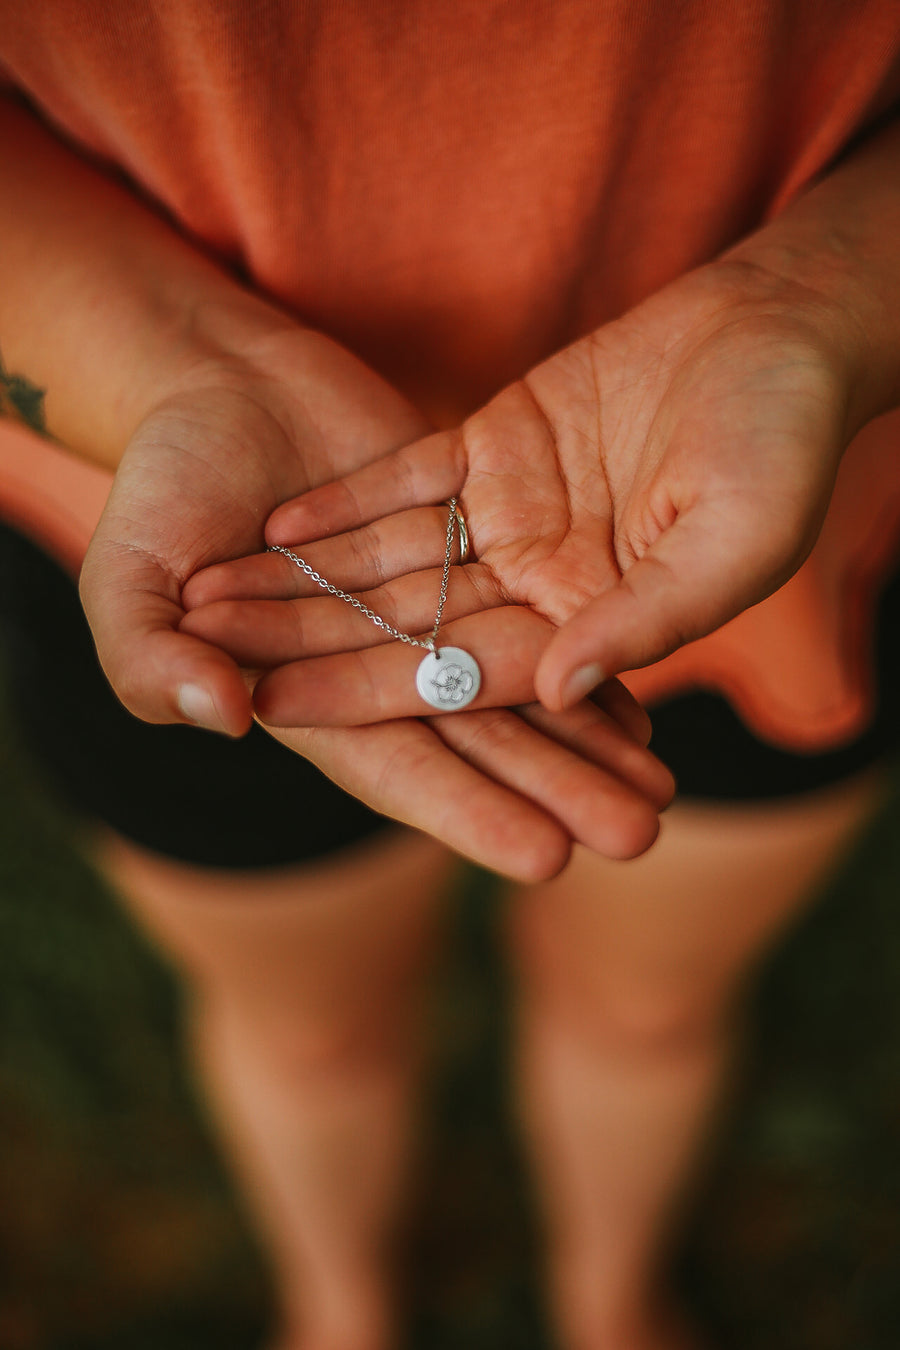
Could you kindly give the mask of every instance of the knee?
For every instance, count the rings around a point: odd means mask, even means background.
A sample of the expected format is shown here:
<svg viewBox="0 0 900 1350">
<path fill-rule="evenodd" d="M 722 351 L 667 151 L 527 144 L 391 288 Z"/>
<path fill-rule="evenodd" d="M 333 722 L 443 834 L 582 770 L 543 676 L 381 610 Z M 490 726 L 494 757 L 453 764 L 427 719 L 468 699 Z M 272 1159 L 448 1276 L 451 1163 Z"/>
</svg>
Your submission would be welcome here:
<svg viewBox="0 0 900 1350">
<path fill-rule="evenodd" d="M 244 1000 L 231 994 L 223 998 L 207 992 L 196 999 L 199 1011 L 228 1032 L 229 1038 L 242 1044 L 258 1063 L 267 1065 L 283 1082 L 370 1070 L 399 1061 L 409 1050 L 413 1040 L 409 1018 L 394 1016 L 383 1006 L 310 1007 Z"/>
<path fill-rule="evenodd" d="M 392 1017 L 373 1008 L 359 1015 L 337 1016 L 327 1021 L 310 1020 L 304 1025 L 287 1028 L 282 1043 L 286 1064 L 301 1076 L 320 1075 L 327 1076 L 329 1072 L 363 1072 L 394 1064 L 407 1057 L 416 1040 L 416 1033 L 408 1018 Z"/>
<path fill-rule="evenodd" d="M 616 1049 L 630 1053 L 671 1053 L 708 1043 L 730 1022 L 739 991 L 734 980 L 714 963 L 694 962 L 689 969 L 675 962 L 635 960 L 632 952 L 611 950 L 608 944 L 598 940 L 596 951 L 568 940 L 552 922 L 552 916 L 543 911 L 515 917 L 505 928 L 505 947 L 513 963 L 522 1006 L 538 1009 L 574 1039 L 609 1051 Z"/>
<path fill-rule="evenodd" d="M 637 983 L 622 986 L 599 978 L 584 997 L 571 999 L 557 1010 L 565 1024 L 583 1043 L 602 1052 L 644 1057 L 675 1057 L 697 1053 L 718 1040 L 728 1019 L 728 1006 L 725 1001 L 701 996 L 693 990 Z"/>
<path fill-rule="evenodd" d="M 518 995 L 525 1010 L 531 1008 L 550 1018 L 573 1039 L 607 1053 L 617 1051 L 634 1054 L 669 1054 L 710 1042 L 730 1019 L 736 992 L 712 978 L 623 968 L 623 964 L 600 953 L 594 961 L 582 957 L 568 961 L 517 962 Z"/>
</svg>

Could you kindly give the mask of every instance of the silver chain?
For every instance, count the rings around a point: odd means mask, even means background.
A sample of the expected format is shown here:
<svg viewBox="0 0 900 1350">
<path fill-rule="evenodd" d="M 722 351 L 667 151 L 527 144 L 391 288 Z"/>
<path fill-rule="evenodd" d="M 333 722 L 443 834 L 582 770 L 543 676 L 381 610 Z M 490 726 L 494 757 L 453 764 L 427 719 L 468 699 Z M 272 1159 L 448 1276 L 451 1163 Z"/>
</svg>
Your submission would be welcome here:
<svg viewBox="0 0 900 1350">
<path fill-rule="evenodd" d="M 329 594 L 350 604 L 392 637 L 407 644 L 436 653 L 436 640 L 440 628 L 447 595 L 454 534 L 457 527 L 457 497 L 450 499 L 446 539 L 446 545 L 439 599 L 434 625 L 430 637 L 422 639 L 401 632 L 367 606 L 359 599 L 335 586 L 324 578 L 307 562 L 285 546 L 269 546 L 268 551 L 282 554 L 299 567 L 302 572 Z"/>
</svg>

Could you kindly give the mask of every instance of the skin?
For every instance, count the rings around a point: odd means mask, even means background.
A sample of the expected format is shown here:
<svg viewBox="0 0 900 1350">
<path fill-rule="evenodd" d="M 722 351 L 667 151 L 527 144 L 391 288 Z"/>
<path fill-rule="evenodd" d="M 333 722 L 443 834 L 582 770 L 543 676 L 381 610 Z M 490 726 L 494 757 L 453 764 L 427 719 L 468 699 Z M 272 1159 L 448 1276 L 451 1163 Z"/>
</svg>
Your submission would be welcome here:
<svg viewBox="0 0 900 1350">
<path fill-rule="evenodd" d="M 147 206 L 63 144 L 12 99 L 0 98 L 0 415 L 27 421 L 75 454 L 117 472 L 115 484 L 81 570 L 81 593 L 103 666 L 118 696 L 137 716 L 152 722 L 190 722 L 236 737 L 249 728 L 252 713 L 247 674 L 223 651 L 179 631 L 182 583 L 199 568 L 262 547 L 265 517 L 283 501 L 425 435 L 431 427 L 424 415 L 352 354 L 237 283 Z M 285 731 L 279 737 L 381 813 L 425 831 L 487 866 L 525 880 L 554 875 L 565 865 L 576 837 L 621 857 L 640 852 L 656 838 L 659 811 L 672 795 L 671 776 L 639 745 L 649 737 L 647 719 L 623 688 L 610 684 L 595 704 L 549 728 L 523 713 L 474 714 L 445 735 L 437 719 L 360 730 Z M 443 794 L 422 794 L 423 774 L 442 779 Z M 624 741 L 633 771 L 624 778 L 609 766 L 622 760 Z M 574 749 L 577 725 L 586 726 L 586 753 Z"/>
<path fill-rule="evenodd" d="M 46 434 L 46 426 L 43 403 L 46 392 L 21 376 L 6 371 L 0 358 L 0 415 L 22 423 L 40 434 Z"/>
<path fill-rule="evenodd" d="M 323 378 L 315 344 L 285 339 L 285 376 L 280 385 L 276 374 L 281 339 L 269 340 L 268 319 L 255 310 L 246 328 L 248 301 L 229 295 L 189 305 L 190 322 L 162 323 L 144 295 L 133 296 L 139 327 L 149 313 L 141 350 L 152 355 L 177 335 L 176 348 L 187 360 L 161 378 L 151 360 L 135 360 L 135 344 L 121 341 L 122 325 L 91 324 L 94 343 L 112 330 L 114 342 L 99 358 L 80 333 L 75 355 L 62 344 L 57 370 L 43 365 L 56 350 L 48 317 L 33 325 L 37 340 L 10 352 L 10 369 L 26 371 L 48 394 L 48 422 L 68 445 L 98 444 L 96 406 L 106 409 L 102 440 L 109 463 L 116 463 L 128 444 L 116 493 L 92 547 L 83 583 L 102 655 L 116 687 L 140 714 L 155 720 L 185 720 L 176 700 L 179 686 L 189 683 L 206 692 L 219 725 L 230 731 L 240 731 L 247 719 L 246 687 L 237 665 L 253 665 L 253 645 L 270 632 L 272 615 L 267 612 L 257 633 L 249 619 L 241 653 L 229 655 L 191 627 L 201 622 L 202 604 L 226 597 L 230 587 L 200 569 L 263 545 L 258 520 L 252 530 L 248 518 L 355 469 L 367 459 L 418 441 L 406 461 L 416 471 L 407 494 L 390 458 L 370 476 L 373 496 L 347 520 L 348 489 L 328 489 L 304 527 L 281 514 L 290 543 L 361 524 L 405 506 L 412 513 L 405 522 L 392 522 L 390 539 L 364 533 L 341 559 L 339 538 L 326 541 L 336 549 L 321 569 L 338 580 L 344 563 L 353 587 L 388 582 L 382 605 L 408 606 L 410 626 L 420 610 L 433 617 L 434 590 L 415 571 L 437 562 L 420 551 L 433 548 L 424 525 L 434 528 L 434 549 L 442 545 L 435 507 L 448 493 L 442 480 L 465 485 L 464 502 L 472 530 L 478 565 L 458 574 L 453 600 L 458 628 L 465 631 L 484 666 L 491 698 L 529 699 L 537 689 L 549 708 L 571 700 L 567 679 L 585 663 L 590 663 L 592 684 L 607 670 L 686 638 L 722 612 L 749 602 L 800 562 L 820 521 L 843 443 L 879 403 L 872 382 L 862 377 L 860 330 L 889 338 L 890 315 L 900 313 L 900 305 L 891 297 L 890 274 L 867 262 L 863 303 L 858 307 L 852 285 L 849 305 L 819 289 L 819 278 L 793 278 L 763 250 L 763 255 L 743 262 L 744 293 L 733 268 L 729 287 L 721 270 L 704 273 L 713 302 L 678 290 L 664 317 L 665 298 L 655 297 L 638 323 L 628 317 L 542 366 L 466 423 L 464 431 L 426 437 L 426 428 L 389 425 L 384 435 L 367 433 L 331 463 L 315 458 L 316 433 L 344 421 L 346 395 L 352 411 L 356 378 Z M 418 823 L 477 856 L 480 852 L 512 871 L 515 848 L 525 848 L 532 876 L 562 866 L 579 822 L 564 823 L 552 815 L 573 780 L 562 759 L 554 759 L 555 772 L 538 758 L 530 734 L 546 715 L 533 709 L 522 714 L 488 707 L 424 723 L 385 701 L 381 711 L 395 719 L 346 731 L 329 725 L 280 735 L 291 745 L 324 761 L 332 774 L 352 784 L 356 772 L 362 792 L 402 819 L 410 811 Z M 45 222 L 65 221 L 59 248 L 76 254 L 78 286 L 86 274 L 96 280 L 99 306 L 110 296 L 128 299 L 133 277 L 175 275 L 167 248 L 155 274 L 118 242 L 131 237 L 118 219 L 114 241 L 101 239 L 96 268 L 86 265 L 98 234 L 95 220 L 88 221 L 73 246 L 73 215 L 59 212 L 60 174 L 41 175 L 54 185 Z M 646 923 L 648 893 L 621 907 L 625 941 L 615 942 L 615 928 L 603 931 L 603 966 L 621 977 L 623 953 L 656 941 L 671 960 L 670 933 L 717 937 L 725 930 L 719 905 L 712 910 L 715 922 L 685 925 L 678 888 L 673 893 L 671 863 L 664 849 L 648 856 L 659 861 L 670 927 Z M 660 1009 L 659 990 L 628 987 L 623 1012 L 600 1008 L 626 1050 L 627 1069 L 651 1047 L 683 1041 L 685 1014 Z M 40 314 L 33 281 L 49 278 L 51 314 L 59 305 L 64 274 L 43 232 L 34 247 L 41 265 L 30 273 L 6 247 L 0 258 L 12 258 L 11 286 L 0 284 L 0 310 L 7 301 L 21 314 Z M 611 1118 L 601 1090 L 594 1116 L 585 1117 L 583 1086 L 598 1079 L 596 1058 L 585 1055 L 579 1070 L 565 1063 L 579 1129 L 560 1131 L 579 1143 L 590 1142 L 590 1164 L 597 1155 L 595 1122 Z M 584 884 L 586 929 L 570 929 L 566 913 L 552 912 L 546 921 L 550 932 L 579 935 L 569 945 L 571 958 L 597 950 L 597 919 L 606 917 L 593 866 Z M 196 913 L 196 877 L 180 901 L 204 960 L 226 973 L 221 986 L 234 993 L 227 960 L 222 959 L 221 923 L 233 921 L 229 907 L 216 904 L 216 917 L 201 942 Z M 93 397 L 80 419 L 76 399 L 60 397 L 71 371 L 86 373 L 85 386 L 93 390 L 97 370 L 114 370 L 119 350 L 124 353 L 125 380 L 111 397 Z M 696 842 L 701 864 L 686 895 L 687 902 L 708 902 L 709 835 L 722 842 L 729 883 L 735 870 L 745 880 L 718 821 Z M 533 1075 L 533 1102 L 554 1107 L 565 1128 L 568 1120 L 552 1052 Z M 541 973 L 540 961 L 548 962 L 548 942 L 537 939 L 532 945 L 535 988 L 578 992 L 567 963 Z M 854 187 L 847 195 L 863 222 L 877 221 L 886 238 L 897 240 L 896 214 Z M 366 663 L 377 658 L 385 667 L 387 647 L 345 660 L 338 645 L 337 656 L 352 682 L 363 671 L 361 689 L 376 690 Z M 318 638 L 320 621 L 332 623 L 321 597 L 314 621 L 304 625 L 304 650 L 315 639 L 330 647 L 338 640 L 334 627 Z M 23 210 L 21 193 L 6 194 L 17 215 L 7 227 L 14 232 L 22 219 L 26 253 L 34 234 L 35 212 Z M 589 1191 L 592 1171 L 576 1158 L 568 1170 L 569 1193 L 597 1200 Z M 658 1096 L 642 1115 L 644 1127 L 658 1122 L 665 1130 L 663 1161 L 667 1158 L 671 1099 L 660 1109 Z M 325 717 L 334 717 L 338 706 L 314 668 L 306 693 L 319 699 Z M 639 1167 L 641 1185 L 662 1186 L 658 1167 L 653 1177 L 653 1147 L 645 1135 Z M 364 1158 L 371 1159 L 371 1118 L 354 1105 L 352 1118 Z M 590 1004 L 572 997 L 573 1023 L 589 1038 L 597 1031 Z M 754 915 L 760 893 L 771 902 L 766 877 L 748 896 L 731 897 L 743 915 Z M 504 750 L 510 753 L 509 775 L 532 772 L 526 784 L 508 795 L 500 769 Z M 276 697 L 286 672 L 277 670 L 259 683 L 258 705 Z M 295 434 L 284 436 L 285 385 L 298 400 L 286 425 L 312 431 L 309 442 Z M 236 947 L 242 972 L 248 968 L 247 915 L 233 919 L 241 931 Z M 245 1108 L 265 1101 L 252 1076 L 235 1095 Z M 124 395 L 135 370 L 156 371 L 138 399 Z M 296 1185 L 297 1147 L 285 1147 L 281 1159 L 288 1181 Z M 747 456 L 754 449 L 764 456 L 752 475 L 734 448 L 735 431 Z M 617 1191 L 621 1191 L 620 1157 L 604 1143 L 599 1151 L 614 1171 Z M 271 1050 L 272 1036 L 261 1034 L 255 1044 L 251 1034 L 248 1064 L 258 1066 L 257 1045 Z M 579 637 L 578 622 L 594 603 L 612 607 L 603 623 L 603 610 L 594 613 Z M 557 720 L 555 739 L 541 742 L 556 757 L 567 723 Z M 770 839 L 751 850 L 752 859 L 771 864 Z M 255 449 L 248 470 L 237 466 L 241 441 Z M 303 985 L 280 943 L 278 949 L 295 990 Z M 359 720 L 361 702 L 353 688 L 344 717 Z M 618 1248 L 621 1229 L 607 1206 L 600 1205 Z M 439 759 L 432 735 L 446 751 L 456 737 L 462 753 Z M 20 305 L 14 296 L 17 276 L 27 279 L 29 292 Z M 544 1150 L 552 1165 L 564 1157 L 558 1139 Z M 566 1285 L 565 1312 L 581 1311 L 571 1285 Z M 810 238 L 801 230 L 795 257 L 810 252 Z M 775 525 L 758 527 L 754 515 L 773 511 Z M 638 730 L 633 710 L 627 714 L 622 704 L 617 718 Z M 329 932 L 323 950 L 335 966 L 335 944 Z M 865 296 L 884 297 L 883 313 L 875 313 Z M 277 1007 L 267 969 L 263 983 L 268 1002 Z M 299 456 L 310 473 L 290 481 Z M 381 566 L 365 571 L 372 544 Z M 592 1285 L 601 1265 L 588 1250 Z M 572 712 L 593 719 L 590 705 L 580 703 Z M 295 1028 L 300 1018 L 279 1018 L 282 1030 Z M 306 930 L 295 947 L 309 958 Z M 422 792 L 439 775 L 442 793 Z M 636 1022 L 652 1026 L 649 1034 L 628 1031 Z M 476 773 L 480 760 L 491 763 L 491 776 Z M 322 910 L 330 916 L 331 891 L 322 894 Z M 568 734 L 580 740 L 586 728 L 568 725 Z M 879 183 L 898 182 L 898 175 L 882 171 Z M 783 455 L 774 454 L 770 436 L 780 437 Z M 373 641 L 368 630 L 364 639 L 354 634 L 351 647 Z M 627 775 L 622 764 L 612 777 L 622 786 Z M 816 818 L 814 847 L 818 855 L 821 819 Z M 750 359 L 749 370 L 735 373 L 734 364 Z M 277 667 L 285 657 L 269 649 L 268 656 Z M 616 811 L 608 809 L 604 814 L 617 831 Z M 689 994 L 696 999 L 699 980 L 691 978 Z M 319 1052 L 333 1073 L 335 1056 Z M 705 435 L 718 428 L 720 439 L 710 444 Z M 645 821 L 656 825 L 652 800 Z M 263 574 L 262 599 L 268 595 L 268 573 Z M 278 1064 L 272 1083 L 285 1082 Z M 309 1110 L 312 1092 L 303 1094 L 303 1108 Z M 543 419 L 534 405 L 535 396 L 548 416 Z M 619 697 L 608 684 L 602 698 Z M 178 282 L 167 293 L 192 289 Z M 838 262 L 825 270 L 845 275 Z M 282 444 L 290 441 L 294 467 Z M 186 605 L 197 606 L 181 624 Z M 327 1111 L 328 1130 L 333 1132 L 333 1113 Z M 310 409 L 308 379 L 315 383 Z M 448 624 L 447 641 L 459 639 Z M 271 326 L 280 333 L 286 325 L 275 320 Z M 354 618 L 342 610 L 338 624 Z M 611 729 L 600 720 L 598 736 Z M 330 973 L 327 959 L 321 962 L 322 974 Z M 633 1126 L 622 1131 L 631 1144 Z M 517 444 L 526 437 L 528 456 Z M 326 509 L 329 499 L 334 509 L 329 522 Z M 327 1168 L 315 1167 L 316 1176 L 327 1175 Z M 311 701 L 299 710 L 306 720 Z M 769 286 L 749 286 L 750 277 Z M 762 403 L 768 423 L 760 426 Z M 757 563 L 757 544 L 766 544 Z M 654 592 L 654 580 L 668 584 Z M 327 1028 L 319 1044 L 329 1045 Z M 733 500 L 751 492 L 747 503 Z M 636 578 L 648 578 L 637 591 Z M 90 196 L 74 193 L 76 203 Z M 204 340 L 197 349 L 198 326 Z M 279 529 L 277 514 L 269 528 Z M 812 253 L 822 259 L 813 239 Z M 155 279 L 150 293 L 161 291 Z"/>
<path fill-rule="evenodd" d="M 424 422 L 404 400 L 335 343 L 287 324 L 264 333 L 239 358 L 204 360 L 144 419 L 122 457 L 110 497 L 82 570 L 81 592 L 106 671 L 124 704 L 149 721 L 183 720 L 185 713 L 229 734 L 241 734 L 249 726 L 250 704 L 245 677 L 226 651 L 180 629 L 184 580 L 212 558 L 261 546 L 263 523 L 276 504 L 295 492 L 408 440 Z M 329 775 L 387 814 L 423 829 L 486 865 L 526 879 L 553 874 L 563 866 L 574 838 L 615 857 L 634 856 L 656 838 L 658 814 L 674 793 L 671 776 L 635 738 L 647 739 L 647 720 L 621 686 L 611 685 L 599 699 L 552 719 L 535 710 L 474 713 L 445 730 L 446 718 L 409 718 L 387 726 L 315 733 L 276 731 L 276 737 L 321 765 Z M 421 782 L 441 779 L 442 794 L 421 794 Z M 184 700 L 184 688 L 208 694 L 208 705 Z"/>
<path fill-rule="evenodd" d="M 280 507 L 267 521 L 266 541 L 298 548 L 330 581 L 365 593 L 369 605 L 403 631 L 428 631 L 443 540 L 436 503 L 458 494 L 477 562 L 455 571 L 443 640 L 471 651 L 483 669 L 483 688 L 472 708 L 518 703 L 535 695 L 551 713 L 570 706 L 610 676 L 657 661 L 770 595 L 800 567 L 819 533 L 843 452 L 862 425 L 900 402 L 900 127 L 891 123 L 793 205 L 722 258 L 678 279 L 623 316 L 543 362 L 452 431 L 438 432 Z M 265 723 L 319 725 L 404 717 L 416 710 L 409 654 L 339 602 L 315 598 L 288 561 L 257 556 L 194 577 L 184 596 L 191 611 L 181 629 L 234 652 L 239 661 L 271 667 L 255 689 L 255 708 Z"/>
<path fill-rule="evenodd" d="M 443 510 L 429 505 L 460 493 L 477 562 L 454 570 L 442 640 L 473 652 L 485 676 L 474 708 L 518 703 L 535 695 L 555 714 L 607 676 L 657 660 L 770 594 L 801 564 L 817 536 L 848 435 L 849 381 L 832 314 L 820 296 L 743 262 L 725 261 L 699 270 L 529 372 L 456 430 L 435 434 L 278 508 L 266 526 L 267 541 L 297 547 L 328 579 L 366 592 L 366 602 L 406 632 L 427 629 L 439 575 Z M 316 587 L 285 559 L 272 555 L 235 561 L 194 578 L 184 593 L 190 612 L 181 629 L 218 645 L 245 663 L 274 667 L 256 685 L 255 707 L 266 723 L 345 724 L 363 707 L 385 720 L 415 713 L 417 696 L 410 676 L 417 658 L 339 601 L 314 595 Z M 573 694 L 565 679 L 589 655 L 588 686 Z M 420 572 L 401 576 L 417 558 Z"/>
</svg>

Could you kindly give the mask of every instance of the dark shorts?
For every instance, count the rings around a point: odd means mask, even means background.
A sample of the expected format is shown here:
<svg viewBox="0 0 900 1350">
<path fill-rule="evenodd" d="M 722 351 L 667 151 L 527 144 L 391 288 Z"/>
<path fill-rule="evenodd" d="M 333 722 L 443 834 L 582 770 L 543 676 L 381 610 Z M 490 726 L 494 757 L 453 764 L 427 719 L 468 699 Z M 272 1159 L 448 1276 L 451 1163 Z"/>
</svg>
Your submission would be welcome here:
<svg viewBox="0 0 900 1350">
<path fill-rule="evenodd" d="M 72 580 L 47 555 L 14 531 L 0 524 L 0 628 L 9 706 L 19 740 L 56 794 L 82 814 L 105 822 L 140 845 L 180 860 L 213 867 L 250 868 L 291 864 L 319 858 L 387 827 L 389 823 L 335 786 L 309 763 L 283 748 L 256 727 L 236 743 L 186 726 L 151 726 L 134 719 L 115 699 L 100 669 Z M 900 739 L 897 699 L 880 698 L 873 726 L 850 745 L 821 754 L 797 755 L 757 741 L 720 697 L 697 691 L 651 708 L 654 725 L 653 748 L 675 773 L 682 796 L 735 802 L 771 799 L 812 791 L 857 773 L 892 752 Z M 893 582 L 882 599 L 877 662 L 879 689 L 896 690 L 900 664 L 897 617 L 900 613 L 900 582 Z"/>
</svg>

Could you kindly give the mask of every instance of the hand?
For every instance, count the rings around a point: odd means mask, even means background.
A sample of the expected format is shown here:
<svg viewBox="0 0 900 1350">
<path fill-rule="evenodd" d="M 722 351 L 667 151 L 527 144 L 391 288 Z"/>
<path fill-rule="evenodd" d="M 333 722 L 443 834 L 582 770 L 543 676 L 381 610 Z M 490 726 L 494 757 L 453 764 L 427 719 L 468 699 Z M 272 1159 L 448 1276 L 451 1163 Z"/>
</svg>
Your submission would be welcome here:
<svg viewBox="0 0 900 1350">
<path fill-rule="evenodd" d="M 239 352 L 198 361 L 148 414 L 127 449 L 82 571 L 82 596 L 107 676 L 127 707 L 149 722 L 191 721 L 238 736 L 248 729 L 251 713 L 248 678 L 224 650 L 180 631 L 183 582 L 199 567 L 262 547 L 264 520 L 278 503 L 425 433 L 427 424 L 405 400 L 336 343 L 284 321 L 255 333 Z M 647 739 L 646 718 L 622 688 L 611 685 L 605 695 L 606 711 L 589 705 L 555 721 L 537 708 L 517 714 L 474 713 L 446 728 L 446 719 L 414 720 L 348 731 L 280 731 L 275 734 L 377 810 L 421 828 L 488 866 L 521 878 L 552 875 L 564 865 L 574 837 L 617 857 L 644 850 L 656 835 L 658 810 L 672 797 L 671 777 L 630 735 Z"/>
<path fill-rule="evenodd" d="M 458 493 L 477 561 L 454 570 L 441 640 L 471 651 L 483 669 L 482 691 L 472 708 L 527 702 L 537 693 L 548 710 L 567 707 L 611 675 L 656 661 L 770 594 L 799 566 L 817 536 L 846 441 L 848 392 L 838 316 L 817 293 L 746 261 L 719 261 L 684 277 L 624 316 L 543 363 L 452 432 L 435 434 L 278 508 L 267 525 L 267 540 L 299 549 L 325 576 L 354 591 L 369 590 L 365 601 L 405 632 L 422 633 L 433 621 L 445 513 L 431 505 Z M 417 654 L 391 641 L 345 604 L 321 596 L 286 559 L 271 555 L 232 563 L 196 580 L 186 629 L 272 670 L 257 685 L 255 707 L 266 723 L 336 724 L 353 721 L 365 705 L 368 719 L 410 716 L 420 708 L 412 674 Z"/>
</svg>

